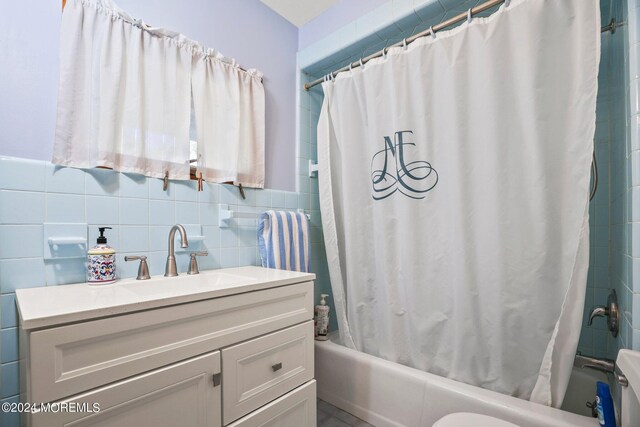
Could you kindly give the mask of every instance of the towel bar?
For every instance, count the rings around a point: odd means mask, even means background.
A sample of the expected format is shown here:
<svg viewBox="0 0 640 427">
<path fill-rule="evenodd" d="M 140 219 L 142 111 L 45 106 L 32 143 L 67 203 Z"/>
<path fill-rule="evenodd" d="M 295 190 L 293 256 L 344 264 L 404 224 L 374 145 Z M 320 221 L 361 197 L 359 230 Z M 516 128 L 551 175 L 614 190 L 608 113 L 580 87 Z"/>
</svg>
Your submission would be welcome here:
<svg viewBox="0 0 640 427">
<path fill-rule="evenodd" d="M 260 218 L 261 213 L 245 212 L 241 212 L 230 209 L 229 205 L 219 204 L 218 220 L 220 228 L 228 228 L 230 225 L 229 221 L 232 219 L 251 219 L 256 220 Z M 311 219 L 310 214 L 305 213 L 303 209 L 297 209 L 296 212 L 300 213 L 305 215 L 310 222 Z"/>
</svg>

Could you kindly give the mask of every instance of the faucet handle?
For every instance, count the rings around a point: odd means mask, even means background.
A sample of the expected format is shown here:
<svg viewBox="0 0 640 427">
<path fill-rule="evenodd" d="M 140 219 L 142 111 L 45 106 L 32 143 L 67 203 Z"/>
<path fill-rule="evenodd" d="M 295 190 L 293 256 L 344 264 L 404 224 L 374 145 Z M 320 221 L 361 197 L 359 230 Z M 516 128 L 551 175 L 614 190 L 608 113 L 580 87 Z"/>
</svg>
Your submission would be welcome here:
<svg viewBox="0 0 640 427">
<path fill-rule="evenodd" d="M 590 313 L 588 323 L 589 327 L 591 325 L 595 317 L 607 317 L 607 325 L 609 330 L 614 338 L 618 335 L 620 320 L 620 315 L 616 292 L 613 288 L 608 297 L 606 306 L 597 306 L 593 307 Z"/>
<path fill-rule="evenodd" d="M 140 260 L 140 262 L 137 275 L 136 280 L 145 280 L 150 279 L 149 269 L 147 262 L 147 256 L 125 256 L 125 261 L 129 261 Z"/>
<path fill-rule="evenodd" d="M 205 251 L 199 251 L 195 252 L 191 252 L 190 255 L 190 260 L 189 269 L 187 274 L 192 275 L 199 274 L 199 271 L 196 258 L 198 256 L 207 256 L 209 252 Z"/>
<path fill-rule="evenodd" d="M 608 317 L 608 308 L 604 306 L 593 306 L 591 310 L 588 321 L 588 326 L 591 326 L 595 317 Z"/>
</svg>

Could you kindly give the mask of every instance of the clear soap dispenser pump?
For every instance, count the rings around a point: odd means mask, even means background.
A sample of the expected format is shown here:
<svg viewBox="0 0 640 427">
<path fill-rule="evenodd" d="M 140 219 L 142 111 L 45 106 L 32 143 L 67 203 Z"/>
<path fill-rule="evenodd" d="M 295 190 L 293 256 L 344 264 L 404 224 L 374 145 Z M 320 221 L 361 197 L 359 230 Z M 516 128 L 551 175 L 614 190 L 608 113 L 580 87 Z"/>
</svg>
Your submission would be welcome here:
<svg viewBox="0 0 640 427">
<path fill-rule="evenodd" d="M 107 244 L 107 239 L 104 235 L 104 231 L 112 227 L 99 227 L 100 236 L 97 239 L 97 244 L 88 251 L 88 282 L 91 284 L 107 284 L 115 282 L 116 278 L 116 253 L 114 249 Z"/>
</svg>

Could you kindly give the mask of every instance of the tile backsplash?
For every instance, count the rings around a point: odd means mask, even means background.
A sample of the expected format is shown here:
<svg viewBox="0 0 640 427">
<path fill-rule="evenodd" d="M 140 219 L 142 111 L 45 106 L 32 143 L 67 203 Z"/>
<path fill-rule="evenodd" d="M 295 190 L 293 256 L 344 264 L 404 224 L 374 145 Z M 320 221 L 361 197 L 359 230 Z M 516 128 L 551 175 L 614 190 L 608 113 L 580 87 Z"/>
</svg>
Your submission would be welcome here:
<svg viewBox="0 0 640 427">
<path fill-rule="evenodd" d="M 163 180 L 99 169 L 85 170 L 59 167 L 47 162 L 14 158 L 0 157 L 0 289 L 1 315 L 0 374 L 1 378 L 0 399 L 10 401 L 18 398 L 18 361 L 17 316 L 15 304 L 15 290 L 21 288 L 59 285 L 86 281 L 86 250 L 95 244 L 99 226 L 113 227 L 105 233 L 109 243 L 117 252 L 117 270 L 119 278 L 136 277 L 138 262 L 124 262 L 124 255 L 147 255 L 151 275 L 163 275 L 168 248 L 168 234 L 172 225 L 182 223 L 191 238 L 189 248 L 183 249 L 176 245 L 177 270 L 182 274 L 187 272 L 189 251 L 207 250 L 209 255 L 198 259 L 200 270 L 260 264 L 257 242 L 257 219 L 232 219 L 227 227 L 219 227 L 218 218 L 219 204 L 227 205 L 233 210 L 258 213 L 270 209 L 303 209 L 311 215 L 312 270 L 318 275 L 318 281 L 328 282 L 321 231 L 317 187 L 301 176 L 302 192 L 245 189 L 246 200 L 242 198 L 236 186 L 205 183 L 203 192 L 197 192 L 196 181 L 170 181 L 168 191 L 163 191 Z M 49 244 L 49 238 L 72 238 L 81 237 L 87 239 L 86 245 L 71 244 L 69 248 Z M 323 285 L 317 285 L 317 294 Z"/>
</svg>

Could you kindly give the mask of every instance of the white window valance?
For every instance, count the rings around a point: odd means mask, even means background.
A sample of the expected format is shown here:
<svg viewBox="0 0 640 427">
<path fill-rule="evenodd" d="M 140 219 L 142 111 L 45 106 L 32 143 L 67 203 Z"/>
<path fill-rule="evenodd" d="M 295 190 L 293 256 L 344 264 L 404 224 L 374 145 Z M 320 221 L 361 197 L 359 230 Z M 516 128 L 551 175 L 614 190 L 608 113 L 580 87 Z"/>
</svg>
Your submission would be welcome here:
<svg viewBox="0 0 640 427">
<path fill-rule="evenodd" d="M 263 86 L 259 78 L 254 74 L 243 72 L 235 66 L 217 58 L 214 52 L 194 60 L 192 68 L 193 100 L 198 143 L 198 171 L 203 173 L 205 180 L 215 182 L 231 182 L 251 187 L 264 188 L 264 142 L 265 138 L 264 113 L 265 100 Z M 223 121 L 214 118 L 225 118 Z"/>
<path fill-rule="evenodd" d="M 199 167 L 205 179 L 214 182 L 231 182 L 253 187 L 262 187 L 264 182 L 264 92 L 261 73 L 255 70 L 244 71 L 234 61 L 210 50 L 180 34 L 163 29 L 150 27 L 139 20 L 135 20 L 110 0 L 68 0 L 64 10 L 61 28 L 60 75 L 57 122 L 53 154 L 53 163 L 79 168 L 108 167 L 118 171 L 138 173 L 157 178 L 190 179 L 189 136 L 192 100 L 198 138 Z M 213 96 L 222 98 L 209 100 Z"/>
</svg>

